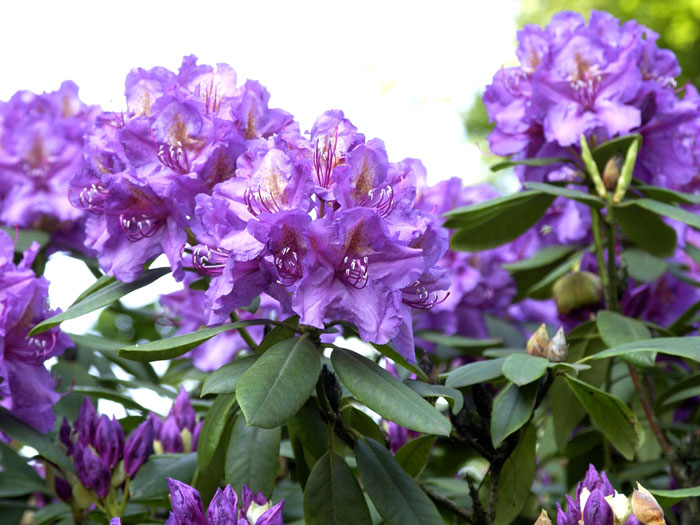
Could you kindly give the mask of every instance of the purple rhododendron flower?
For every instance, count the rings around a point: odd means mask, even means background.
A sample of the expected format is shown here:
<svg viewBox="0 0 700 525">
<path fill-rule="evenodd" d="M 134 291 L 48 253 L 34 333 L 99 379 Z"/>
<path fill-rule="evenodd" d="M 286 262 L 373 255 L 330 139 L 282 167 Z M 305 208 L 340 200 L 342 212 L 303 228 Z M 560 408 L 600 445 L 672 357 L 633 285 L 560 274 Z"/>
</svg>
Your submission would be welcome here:
<svg viewBox="0 0 700 525">
<path fill-rule="evenodd" d="M 124 468 L 127 476 L 133 478 L 138 470 L 153 452 L 154 433 L 152 419 L 147 419 L 136 428 L 126 441 L 124 449 Z"/>
<path fill-rule="evenodd" d="M 168 478 L 168 482 L 173 510 L 166 521 L 167 525 L 272 525 L 283 525 L 282 514 L 284 500 L 273 506 L 261 493 L 253 494 L 245 484 L 242 488 L 240 501 L 232 486 L 228 485 L 223 489 L 219 488 L 212 499 L 205 515 L 200 496 L 197 490 L 180 481 Z"/>
<path fill-rule="evenodd" d="M 43 364 L 47 359 L 62 354 L 65 348 L 72 346 L 71 340 L 56 327 L 39 335 L 28 337 L 29 332 L 35 324 L 57 313 L 47 309 L 48 291 L 48 281 L 43 277 L 36 278 L 31 266 L 40 247 L 35 243 L 24 253 L 22 261 L 18 265 L 13 264 L 14 244 L 8 233 L 0 231 L 0 377 L 4 378 L 0 385 L 0 403 L 16 416 L 44 433 L 52 430 L 55 419 L 52 407 L 61 396 L 55 391 L 55 380 Z"/>
<path fill-rule="evenodd" d="M 154 436 L 154 450 L 158 453 L 171 453 L 190 452 L 197 449 L 197 437 L 204 421 L 197 421 L 196 414 L 189 400 L 189 394 L 182 386 L 164 422 L 156 414 L 150 413 L 148 419 L 152 424 Z"/>
</svg>

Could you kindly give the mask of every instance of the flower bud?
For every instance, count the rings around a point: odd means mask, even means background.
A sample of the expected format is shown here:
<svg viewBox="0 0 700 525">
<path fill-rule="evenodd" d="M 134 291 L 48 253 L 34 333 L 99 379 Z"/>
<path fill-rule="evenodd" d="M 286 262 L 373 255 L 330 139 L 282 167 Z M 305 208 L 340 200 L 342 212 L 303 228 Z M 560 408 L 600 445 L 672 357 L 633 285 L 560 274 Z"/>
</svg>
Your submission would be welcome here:
<svg viewBox="0 0 700 525">
<path fill-rule="evenodd" d="M 614 525 L 614 516 L 612 508 L 605 499 L 603 492 L 599 489 L 595 489 L 587 499 L 583 512 L 583 525 Z"/>
<path fill-rule="evenodd" d="M 170 413 L 163 424 L 158 437 L 161 444 L 163 452 L 170 453 L 179 453 L 183 451 L 183 445 L 179 427 L 175 417 L 172 413 Z"/>
<path fill-rule="evenodd" d="M 227 485 L 223 491 L 219 488 L 210 503 L 207 512 L 207 516 L 209 523 L 238 523 L 238 511 L 237 507 L 238 499 L 236 494 L 230 485 Z"/>
<path fill-rule="evenodd" d="M 196 425 L 193 433 L 192 440 L 192 451 L 196 451 L 198 446 L 198 442 L 201 431 L 203 424 L 203 420 L 200 420 Z"/>
<path fill-rule="evenodd" d="M 565 315 L 578 308 L 599 303 L 602 297 L 602 284 L 599 276 L 590 272 L 575 272 L 565 275 L 556 281 L 553 287 L 553 295 L 556 302 L 559 313 Z"/>
<path fill-rule="evenodd" d="M 546 347 L 549 341 L 549 337 L 547 331 L 546 326 L 543 322 L 539 328 L 535 331 L 527 342 L 526 353 L 533 356 L 544 357 L 546 354 Z"/>
<path fill-rule="evenodd" d="M 542 510 L 534 525 L 552 525 L 552 522 L 549 517 L 546 511 L 547 510 L 542 509 Z"/>
<path fill-rule="evenodd" d="M 106 415 L 102 415 L 97 424 L 95 431 L 95 449 L 101 458 L 110 468 L 116 465 L 122 456 L 124 448 L 124 435 L 122 427 L 116 419 L 109 419 Z"/>
<path fill-rule="evenodd" d="M 200 495 L 196 490 L 186 484 L 168 477 L 167 482 L 169 487 L 173 512 L 170 517 L 175 519 L 171 523 L 186 525 L 207 525 L 207 521 L 205 517 Z"/>
<path fill-rule="evenodd" d="M 623 163 L 623 156 L 618 152 L 608 160 L 605 166 L 602 178 L 606 189 L 609 191 L 615 191 L 620 174 L 620 169 Z"/>
<path fill-rule="evenodd" d="M 191 431 L 193 430 L 196 422 L 196 414 L 190 402 L 188 393 L 182 386 L 168 415 L 169 416 L 173 415 L 179 429 L 187 428 Z"/>
<path fill-rule="evenodd" d="M 93 405 L 87 396 L 85 397 L 79 411 L 78 417 L 75 422 L 74 429 L 77 434 L 80 441 L 83 445 L 93 444 L 95 430 L 98 422 L 98 415 Z"/>
<path fill-rule="evenodd" d="M 93 505 L 94 499 L 88 488 L 87 488 L 80 483 L 76 483 L 73 487 L 72 492 L 72 505 L 80 509 L 86 509 Z"/>
<path fill-rule="evenodd" d="M 84 486 L 93 490 L 99 498 L 104 499 L 109 493 L 111 483 L 111 476 L 109 467 L 94 453 L 90 446 L 77 442 L 74 452 L 74 462 L 77 474 L 81 482 Z"/>
<path fill-rule="evenodd" d="M 66 451 L 69 456 L 73 454 L 73 443 L 71 437 L 71 429 L 69 424 L 66 418 L 64 417 L 60 427 L 59 434 L 59 439 L 66 449 Z"/>
<path fill-rule="evenodd" d="M 62 477 L 56 476 L 54 479 L 54 484 L 55 492 L 58 498 L 66 502 L 70 502 L 72 499 L 72 489 L 69 483 Z"/>
<path fill-rule="evenodd" d="M 148 419 L 140 424 L 130 436 L 126 443 L 124 451 L 124 465 L 125 473 L 132 479 L 140 467 L 148 458 L 153 453 L 153 443 L 154 439 L 153 424 L 151 419 Z"/>
<path fill-rule="evenodd" d="M 612 508 L 615 520 L 615 524 L 623 524 L 631 512 L 629 499 L 623 494 L 615 492 L 614 495 L 609 495 L 605 497 L 606 500 L 611 507 Z"/>
<path fill-rule="evenodd" d="M 637 482 L 637 489 L 634 490 L 631 499 L 631 506 L 634 516 L 644 525 L 666 525 L 663 510 L 651 493 Z"/>
<path fill-rule="evenodd" d="M 192 434 L 189 429 L 185 428 L 180 431 L 180 435 L 182 443 L 183 452 L 193 452 L 193 439 Z"/>
<path fill-rule="evenodd" d="M 546 350 L 546 358 L 551 362 L 562 362 L 567 360 L 569 346 L 566 342 L 566 339 L 564 334 L 563 327 L 560 327 L 551 340 L 547 343 Z"/>
</svg>

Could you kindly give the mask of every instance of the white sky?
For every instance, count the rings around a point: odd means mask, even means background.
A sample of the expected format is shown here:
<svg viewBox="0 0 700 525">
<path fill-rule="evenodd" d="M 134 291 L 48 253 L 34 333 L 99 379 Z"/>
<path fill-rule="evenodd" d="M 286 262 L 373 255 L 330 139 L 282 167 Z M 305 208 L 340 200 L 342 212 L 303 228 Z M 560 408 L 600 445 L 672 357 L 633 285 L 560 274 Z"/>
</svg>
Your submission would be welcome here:
<svg viewBox="0 0 700 525">
<path fill-rule="evenodd" d="M 466 140 L 461 117 L 501 65 L 512 60 L 514 53 L 515 19 L 519 6 L 518 0 L 402 2 L 376 0 L 347 2 L 317 1 L 182 1 L 126 0 L 113 2 L 91 1 L 44 1 L 8 2 L 3 4 L 3 26 L 0 35 L 0 100 L 6 100 L 17 90 L 48 91 L 56 89 L 65 78 L 77 82 L 83 101 L 115 110 L 124 109 L 124 79 L 130 68 L 163 66 L 176 71 L 184 55 L 195 53 L 203 64 L 228 63 L 238 72 L 239 83 L 248 78 L 258 80 L 271 91 L 271 107 L 280 107 L 295 115 L 303 130 L 310 128 L 317 115 L 328 109 L 340 108 L 367 137 L 383 139 L 392 162 L 407 157 L 420 158 L 427 167 L 430 183 L 457 175 L 472 183 L 481 178 L 480 151 Z M 66 308 L 93 279 L 80 263 L 56 256 L 47 266 L 52 306 Z M 125 301 L 135 306 L 152 301 L 156 294 L 177 288 L 165 278 Z M 68 331 L 85 331 L 96 316 L 90 316 L 63 324 Z"/>
</svg>

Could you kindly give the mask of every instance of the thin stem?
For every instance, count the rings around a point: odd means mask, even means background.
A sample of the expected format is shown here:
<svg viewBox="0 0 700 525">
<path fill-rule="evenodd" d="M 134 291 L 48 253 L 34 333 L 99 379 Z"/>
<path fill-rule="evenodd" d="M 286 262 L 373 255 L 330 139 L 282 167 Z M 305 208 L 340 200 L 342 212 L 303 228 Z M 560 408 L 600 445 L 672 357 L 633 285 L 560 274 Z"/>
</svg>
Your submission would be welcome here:
<svg viewBox="0 0 700 525">
<path fill-rule="evenodd" d="M 608 244 L 607 251 L 608 277 L 609 295 L 610 303 L 606 302 L 608 309 L 615 312 L 619 312 L 618 293 L 616 263 L 615 225 L 614 212 L 610 195 L 606 195 L 607 205 L 607 215 L 606 219 L 608 224 L 608 231 L 607 238 Z"/>
<path fill-rule="evenodd" d="M 611 306 L 610 289 L 610 282 L 605 263 L 604 247 L 602 237 L 600 216 L 597 210 L 590 208 L 596 257 L 604 295 L 606 307 Z"/>
<path fill-rule="evenodd" d="M 237 329 L 239 333 L 244 341 L 249 347 L 252 352 L 257 352 L 258 348 L 257 344 L 253 339 L 245 327 L 241 327 Z M 240 321 L 240 319 L 234 310 L 230 315 L 232 322 Z"/>
<path fill-rule="evenodd" d="M 469 523 L 474 523 L 472 513 L 467 509 L 459 506 L 447 498 L 429 488 L 424 482 L 418 482 L 418 484 L 428 497 L 436 503 L 441 506 L 460 517 Z"/>
</svg>

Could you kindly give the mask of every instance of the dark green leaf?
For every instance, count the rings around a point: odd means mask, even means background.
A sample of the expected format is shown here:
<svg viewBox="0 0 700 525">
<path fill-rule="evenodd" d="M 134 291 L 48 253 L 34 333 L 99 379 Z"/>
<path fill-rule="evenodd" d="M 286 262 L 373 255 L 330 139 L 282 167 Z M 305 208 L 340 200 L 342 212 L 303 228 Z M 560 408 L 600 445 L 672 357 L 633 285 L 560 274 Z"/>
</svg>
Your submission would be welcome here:
<svg viewBox="0 0 700 525">
<path fill-rule="evenodd" d="M 626 136 L 617 137 L 601 144 L 592 150 L 592 155 L 601 172 L 602 173 L 608 160 L 618 152 L 624 153 L 635 140 L 641 140 L 641 134 L 631 134 Z"/>
<path fill-rule="evenodd" d="M 89 287 L 80 294 L 72 304 L 72 306 L 80 302 L 90 295 L 110 284 L 116 282 L 116 279 L 112 276 L 102 275 Z"/>
<path fill-rule="evenodd" d="M 204 468 L 211 463 L 222 436 L 229 420 L 229 415 L 236 402 L 236 396 L 232 394 L 220 394 L 216 399 L 206 414 L 205 419 L 200 434 L 197 450 L 197 463 L 200 468 Z"/>
<path fill-rule="evenodd" d="M 50 503 L 33 513 L 32 520 L 32 525 L 63 525 L 65 519 L 70 524 L 74 523 L 72 511 L 70 507 L 65 503 Z"/>
<path fill-rule="evenodd" d="M 542 377 L 548 369 L 549 361 L 542 357 L 531 356 L 525 353 L 514 353 L 507 357 L 503 364 L 502 369 L 503 375 L 512 382 L 519 386 L 531 383 Z"/>
<path fill-rule="evenodd" d="M 4 408 L 0 407 L 0 429 L 11 437 L 24 445 L 34 448 L 39 454 L 59 467 L 65 472 L 74 472 L 73 464 L 65 452 L 56 446 L 48 436 L 40 433 L 32 427 L 21 421 L 12 415 Z"/>
<path fill-rule="evenodd" d="M 682 335 L 692 330 L 692 321 L 699 310 L 700 312 L 700 299 L 687 308 L 669 327 L 670 335 Z"/>
<path fill-rule="evenodd" d="M 124 408 L 136 410 L 144 413 L 148 413 L 148 410 L 129 396 L 121 393 L 112 389 L 86 386 L 75 386 L 72 390 L 77 393 L 88 396 L 94 400 L 105 399 L 121 404 Z"/>
<path fill-rule="evenodd" d="M 350 427 L 364 435 L 380 442 L 385 442 L 385 437 L 382 431 L 370 416 L 349 404 L 341 408 L 341 417 L 343 422 Z"/>
<path fill-rule="evenodd" d="M 237 383 L 236 390 L 239 404 L 248 424 L 265 428 L 274 428 L 284 423 L 300 410 L 313 391 L 320 372 L 320 356 L 313 343 L 304 337 L 281 341 L 268 350 L 247 370 L 243 374 Z"/>
<path fill-rule="evenodd" d="M 589 414 L 593 422 L 616 449 L 628 460 L 632 460 L 643 439 L 643 432 L 636 417 L 621 400 L 605 392 L 571 376 L 564 376 L 565 381 Z"/>
<path fill-rule="evenodd" d="M 668 263 L 663 259 L 655 256 L 645 251 L 636 249 L 628 249 L 623 252 L 622 257 L 626 264 L 630 276 L 640 282 L 653 282 L 664 274 L 668 267 Z"/>
<path fill-rule="evenodd" d="M 584 358 L 580 361 L 609 358 L 635 352 L 656 352 L 685 358 L 700 362 L 700 337 L 673 337 L 671 338 L 659 338 L 623 344 Z"/>
<path fill-rule="evenodd" d="M 424 332 L 417 332 L 415 336 L 429 342 L 453 348 L 464 349 L 482 349 L 500 346 L 503 344 L 503 340 L 495 338 L 487 339 L 473 338 L 456 335 L 447 335 L 437 332 L 426 331 Z"/>
<path fill-rule="evenodd" d="M 603 341 L 607 346 L 612 347 L 627 343 L 651 339 L 652 335 L 643 323 L 634 319 L 623 316 L 614 312 L 606 311 L 599 311 L 597 315 L 597 325 L 599 333 Z M 621 356 L 625 359 L 637 365 L 642 366 L 653 367 L 655 362 L 656 353 L 649 353 L 640 355 L 632 354 Z"/>
<path fill-rule="evenodd" d="M 491 381 L 502 376 L 502 366 L 506 358 L 494 359 L 474 362 L 462 366 L 454 370 L 449 373 L 445 382 L 446 386 L 457 388 L 464 387 L 479 383 Z"/>
<path fill-rule="evenodd" d="M 552 411 L 552 418 L 554 426 L 554 436 L 557 448 L 560 452 L 564 452 L 568 443 L 570 442 L 571 433 L 585 416 L 586 412 L 562 377 L 557 377 L 554 381 L 552 385 L 548 396 L 551 401 Z"/>
<path fill-rule="evenodd" d="M 409 475 L 405 472 L 386 448 L 370 438 L 358 439 L 354 450 L 360 475 L 367 493 L 387 525 L 407 525 L 442 524 L 443 520 L 432 502 Z"/>
<path fill-rule="evenodd" d="M 533 424 L 529 424 L 523 433 L 514 451 L 506 461 L 501 471 L 498 487 L 498 497 L 496 505 L 495 525 L 509 525 L 517 518 L 523 508 L 530 493 L 530 488 L 535 477 L 536 439 L 536 432 Z"/>
<path fill-rule="evenodd" d="M 172 478 L 190 484 L 194 473 L 197 461 L 197 454 L 193 452 L 184 454 L 163 454 L 153 455 L 142 465 L 129 486 L 130 498 L 137 500 L 153 500 L 166 497 L 169 492 L 166 478 Z"/>
<path fill-rule="evenodd" d="M 77 318 L 98 309 L 111 304 L 133 291 L 141 288 L 151 283 L 170 272 L 170 268 L 158 268 L 147 270 L 138 278 L 132 282 L 126 283 L 116 281 L 106 285 L 95 291 L 81 301 L 76 303 L 63 312 L 47 319 L 38 324 L 30 331 L 29 335 L 35 335 L 48 330 L 66 320 Z"/>
<path fill-rule="evenodd" d="M 700 204 L 700 195 L 681 192 L 662 187 L 650 186 L 640 186 L 634 189 L 636 189 L 648 197 L 655 200 L 667 203 L 690 204 Z"/>
<path fill-rule="evenodd" d="M 276 326 L 266 335 L 258 346 L 257 353 L 263 353 L 276 344 L 285 340 L 293 338 L 295 336 L 295 332 L 290 327 L 296 328 L 298 325 L 299 315 L 294 315 L 284 320 L 280 325 Z"/>
<path fill-rule="evenodd" d="M 402 426 L 415 431 L 448 436 L 451 430 L 451 423 L 440 412 L 388 372 L 372 361 L 352 351 L 337 348 L 332 353 L 331 360 L 336 373 L 344 384 L 362 403 L 382 416 Z"/>
<path fill-rule="evenodd" d="M 648 489 L 650 493 L 654 496 L 658 503 L 664 507 L 669 507 L 682 500 L 688 498 L 696 498 L 700 497 L 700 486 L 673 490 L 668 490 Z"/>
<path fill-rule="evenodd" d="M 463 403 L 463 396 L 461 392 L 453 388 L 441 385 L 435 385 L 419 380 L 405 380 L 404 384 L 424 398 L 435 398 L 442 397 L 446 399 L 452 408 L 452 413 L 456 414 L 462 409 Z"/>
<path fill-rule="evenodd" d="M 244 484 L 254 492 L 262 492 L 268 500 L 272 494 L 279 458 L 279 453 L 281 437 L 281 427 L 269 429 L 248 426 L 244 418 L 239 416 L 235 420 L 226 452 L 225 479 L 239 495 Z"/>
<path fill-rule="evenodd" d="M 675 230 L 664 222 L 657 214 L 639 206 L 637 201 L 627 201 L 624 206 L 620 206 L 615 209 L 615 216 L 625 234 L 639 247 L 654 255 L 661 257 L 671 257 L 675 251 L 677 239 Z"/>
<path fill-rule="evenodd" d="M 429 379 L 428 378 L 423 370 L 418 366 L 410 362 L 396 351 L 391 344 L 380 345 L 372 343 L 372 346 L 379 352 L 393 361 L 393 362 L 414 373 L 425 380 Z"/>
<path fill-rule="evenodd" d="M 240 358 L 238 358 L 209 374 L 203 384 L 200 397 L 210 394 L 231 394 L 235 393 L 236 384 L 244 372 L 250 368 L 258 359 L 258 355 L 250 355 Z"/>
<path fill-rule="evenodd" d="M 656 401 L 657 406 L 665 406 L 688 398 L 698 394 L 696 393 L 700 387 L 700 372 L 696 372 L 675 383 L 669 388 L 660 394 Z"/>
<path fill-rule="evenodd" d="M 639 199 L 634 201 L 636 205 L 659 215 L 662 215 L 681 222 L 700 230 L 700 215 L 686 210 L 677 206 L 663 203 L 649 199 Z"/>
<path fill-rule="evenodd" d="M 27 495 L 36 492 L 51 494 L 45 481 L 40 478 L 34 470 L 27 462 L 28 458 L 19 456 L 14 450 L 0 440 L 0 464 L 2 467 L 0 474 L 0 498 L 10 498 Z"/>
<path fill-rule="evenodd" d="M 396 460 L 406 472 L 410 476 L 415 478 L 421 474 L 427 464 L 437 437 L 428 435 L 419 437 L 411 440 L 406 443 L 396 452 L 395 457 Z"/>
<path fill-rule="evenodd" d="M 561 277 L 572 271 L 580 262 L 586 252 L 584 249 L 575 253 L 570 257 L 566 259 L 562 262 L 548 269 L 540 280 L 531 285 L 522 295 L 519 291 L 519 296 L 528 297 L 539 300 L 544 300 L 552 298 L 552 289 L 555 282 Z"/>
<path fill-rule="evenodd" d="M 44 232 L 37 230 L 32 230 L 18 229 L 18 237 L 16 241 L 14 249 L 15 253 L 22 253 L 30 248 L 33 242 L 37 242 L 41 248 L 45 247 L 50 241 L 50 235 Z M 15 241 L 15 228 L 0 226 L 0 230 L 5 231 Z"/>
<path fill-rule="evenodd" d="M 536 157 L 538 158 L 533 158 L 518 160 L 510 160 L 499 162 L 490 166 L 490 170 L 495 172 L 519 165 L 532 166 L 544 166 L 563 163 L 573 163 L 572 159 L 564 157 Z"/>
<path fill-rule="evenodd" d="M 255 319 L 224 324 L 219 326 L 207 328 L 190 333 L 153 341 L 146 343 L 120 348 L 118 355 L 121 357 L 138 361 L 153 361 L 177 358 L 206 341 L 223 332 L 244 327 L 274 324 L 273 320 Z"/>
<path fill-rule="evenodd" d="M 460 251 L 478 251 L 498 247 L 515 239 L 531 228 L 542 216 L 554 200 L 554 196 L 538 192 L 525 191 L 515 195 L 522 196 L 519 200 L 511 199 L 494 208 L 489 209 L 487 214 L 480 210 L 476 214 L 469 210 L 464 211 L 460 214 L 452 213 L 444 226 L 457 229 L 451 239 L 450 245 L 452 249 Z"/>
<path fill-rule="evenodd" d="M 527 292 L 532 286 L 541 281 L 553 270 L 562 263 L 564 259 L 574 251 L 575 247 L 562 245 L 554 245 L 542 248 L 531 257 L 527 259 L 513 263 L 503 264 L 502 267 L 509 271 L 516 283 L 518 292 L 514 300 L 516 302 L 526 297 Z"/>
<path fill-rule="evenodd" d="M 539 385 L 534 383 L 519 388 L 514 384 L 509 384 L 494 398 L 491 422 L 491 436 L 494 447 L 498 448 L 505 438 L 522 427 L 529 419 L 533 411 Z"/>
<path fill-rule="evenodd" d="M 316 462 L 306 484 L 303 502 L 305 523 L 309 525 L 332 525 L 341 524 L 356 525 L 371 524 L 372 522 L 363 494 L 354 475 L 341 456 L 332 452 L 328 452 Z"/>
<path fill-rule="evenodd" d="M 532 182 L 525 182 L 524 187 L 527 189 L 534 190 L 556 196 L 559 196 L 574 200 L 593 208 L 600 209 L 604 207 L 604 201 L 597 196 L 577 190 L 551 184 Z"/>
</svg>

